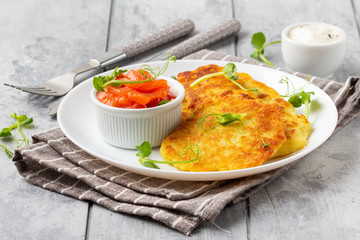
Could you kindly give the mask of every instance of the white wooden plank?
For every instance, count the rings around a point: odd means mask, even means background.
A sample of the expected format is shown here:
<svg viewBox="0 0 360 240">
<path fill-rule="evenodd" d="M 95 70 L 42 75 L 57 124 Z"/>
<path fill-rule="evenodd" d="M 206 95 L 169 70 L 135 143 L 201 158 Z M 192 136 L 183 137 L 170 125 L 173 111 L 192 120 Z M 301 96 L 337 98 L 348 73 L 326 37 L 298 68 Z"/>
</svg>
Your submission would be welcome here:
<svg viewBox="0 0 360 240">
<path fill-rule="evenodd" d="M 57 125 L 56 121 L 47 116 L 48 106 L 54 104 L 58 99 L 30 95 L 4 86 L 2 82 L 9 82 L 19 84 L 36 84 L 69 70 L 76 66 L 87 62 L 88 58 L 105 50 L 107 22 L 110 7 L 108 1 L 65 1 L 51 2 L 43 0 L 36 0 L 32 1 L 10 1 L 1 3 L 0 12 L 0 38 L 0 107 L 1 111 L 0 118 L 1 128 L 10 124 L 11 120 L 8 114 L 14 112 L 26 114 L 34 118 L 34 127 L 24 130 L 28 135 Z M 88 203 L 77 200 L 35 187 L 27 182 L 20 176 L 11 160 L 1 151 L 0 156 L 0 165 L 1 171 L 0 180 L 1 184 L 0 193 L 0 223 L 1 239 L 79 239 L 84 238 L 87 217 Z M 5 143 L 0 139 L 1 144 Z"/>
<path fill-rule="evenodd" d="M 360 167 L 358 159 L 360 145 L 358 128 L 360 120 L 356 120 L 334 136 L 318 149 L 309 155 L 282 176 L 271 183 L 264 189 L 250 198 L 251 215 L 250 226 L 250 239 L 356 239 L 360 238 L 359 222 L 360 204 L 358 200 L 360 196 L 357 190 L 360 180 L 359 173 Z M 360 53 L 358 32 L 356 27 L 350 1 L 247 1 L 246 4 L 235 1 L 235 12 L 243 23 L 243 34 L 239 41 L 239 55 L 248 56 L 252 50 L 250 42 L 252 33 L 263 31 L 270 41 L 280 39 L 281 30 L 286 26 L 293 23 L 303 21 L 316 21 L 325 22 L 336 25 L 345 30 L 347 37 L 347 52 L 344 63 L 335 74 L 334 79 L 344 81 L 349 75 L 359 75 L 358 67 L 360 63 L 359 52 Z M 282 59 L 280 46 L 273 45 L 266 50 L 266 54 L 278 67 L 285 67 Z"/>
<path fill-rule="evenodd" d="M 266 1 L 257 0 L 253 1 L 234 1 L 235 5 L 235 15 L 243 24 L 242 32 L 239 37 L 238 48 L 238 56 L 249 57 L 253 50 L 253 48 L 250 43 L 252 34 L 258 32 L 263 32 L 269 41 L 281 40 L 281 33 L 282 29 L 291 24 L 299 22 L 323 22 L 335 25 L 343 29 L 347 35 L 347 49 L 345 59 L 343 64 L 335 73 L 333 79 L 342 82 L 346 80 L 347 76 L 355 75 L 359 75 L 358 64 L 360 61 L 360 55 L 358 54 L 359 46 L 359 37 L 355 23 L 350 1 L 338 1 L 334 0 L 330 1 L 314 1 L 308 0 L 304 1 L 300 0 L 290 1 L 283 0 L 271 1 Z M 277 67 L 286 67 L 282 59 L 280 44 L 274 44 L 265 49 L 265 56 L 269 58 Z"/>
<path fill-rule="evenodd" d="M 188 0 L 184 1 L 177 1 L 157 0 L 155 1 L 114 1 L 114 6 L 112 16 L 112 20 L 109 43 L 109 48 L 115 47 L 122 43 L 132 40 L 151 30 L 164 25 L 179 18 L 189 18 L 194 21 L 196 27 L 195 32 L 201 32 L 218 23 L 226 20 L 232 18 L 232 10 L 231 1 L 192 1 Z M 144 239 L 184 239 L 184 235 L 168 228 L 160 223 L 145 219 L 113 213 L 95 205 L 92 208 L 90 224 L 89 239 L 115 239 L 119 238 Z M 195 232 L 191 239 L 246 239 L 246 216 L 244 203 L 225 210 L 219 217 L 216 222 L 221 227 L 232 232 L 231 234 L 223 232 L 210 223 L 201 225 Z M 214 45 L 208 48 L 230 54 L 234 54 L 234 37 Z M 160 50 L 154 50 L 147 54 L 132 59 L 126 63 L 136 62 L 140 62 L 147 59 L 158 52 Z"/>
<path fill-rule="evenodd" d="M 360 155 L 359 145 L 360 135 L 353 130 L 358 127 L 360 123 L 359 118 L 330 139 L 316 151 L 304 158 L 285 174 L 268 185 L 267 191 L 262 191 L 251 198 L 251 231 L 253 239 L 261 239 L 266 234 L 269 239 L 316 239 L 358 239 L 360 235 L 359 223 L 360 219 L 360 208 L 358 187 L 360 167 L 358 156 Z"/>
<path fill-rule="evenodd" d="M 360 37 L 360 2 L 355 0 L 351 0 L 352 5 L 354 14 L 354 18 L 356 23 L 357 31 L 357 32 Z"/>
<path fill-rule="evenodd" d="M 231 1 L 225 0 L 208 2 L 204 0 L 198 1 L 184 0 L 186 1 L 168 1 L 164 0 L 144 1 L 136 0 L 138 1 L 114 1 L 114 7 L 112 16 L 110 36 L 109 37 L 109 49 L 135 39 L 155 29 L 165 25 L 180 18 L 190 18 L 195 24 L 195 30 L 193 34 L 208 30 L 212 26 L 221 22 L 232 18 Z M 228 53 L 234 53 L 234 45 L 232 44 L 235 38 L 231 38 L 212 45 L 207 48 Z M 161 47 L 140 56 L 130 59 L 139 62 L 146 60 L 150 57 L 159 53 L 165 47 Z M 164 46 L 171 47 L 173 43 Z"/>
<path fill-rule="evenodd" d="M 342 131 L 338 133 L 315 152 L 304 159 L 288 172 L 251 198 L 250 238 L 255 239 L 356 239 L 360 237 L 359 228 L 359 195 L 357 190 L 359 179 L 359 138 L 358 128 L 360 120 L 356 120 Z M 29 3 L 8 2 L 0 7 L 0 32 L 3 37 L 0 41 L 0 83 L 7 81 L 15 81 L 20 83 L 39 82 L 70 69 L 74 66 L 86 62 L 88 58 L 102 53 L 105 49 L 108 2 L 82 1 L 78 2 L 64 1 L 55 4 L 39 0 Z M 5 154 L 1 153 L 0 167 L 4 170 L 0 180 L 4 184 L 0 191 L 0 215 L 5 216 L 0 221 L 0 229 L 4 239 L 47 239 L 57 237 L 64 239 L 77 239 L 84 238 L 87 204 L 37 188 L 26 183 L 17 173 L 12 163 L 6 160 Z M 343 82 L 348 75 L 359 75 L 359 40 L 350 1 L 234 1 L 236 17 L 242 22 L 242 30 L 239 35 L 238 56 L 249 56 L 252 50 L 250 43 L 251 34 L 262 30 L 270 40 L 278 40 L 283 27 L 296 21 L 324 21 L 337 25 L 345 30 L 348 36 L 348 45 L 347 54 L 344 64 L 335 75 L 335 79 Z M 109 46 L 110 48 L 139 36 L 150 28 L 158 27 L 169 21 L 182 17 L 188 17 L 194 20 L 199 32 L 220 21 L 231 18 L 231 1 L 115 1 L 113 24 L 116 29 L 111 31 Z M 91 220 L 89 238 L 99 239 L 138 238 L 150 239 L 156 237 L 171 239 L 185 238 L 182 234 L 175 232 L 160 224 L 139 218 L 117 214 L 94 205 Z M 0 93 L 1 123 L 7 125 L 10 121 L 6 114 L 15 111 L 29 114 L 35 118 L 36 128 L 27 130 L 27 134 L 57 125 L 55 121 L 47 118 L 47 107 L 55 102 L 53 99 L 31 96 L 0 86 Z M 231 235 L 221 232 L 210 224 L 202 225 L 192 238 L 207 239 L 242 239 L 246 238 L 245 207 L 241 204 L 227 209 L 220 216 L 216 223 L 225 229 L 232 231 Z M 278 66 L 283 66 L 279 45 L 269 47 L 265 53 Z M 230 40 L 211 48 L 233 55 L 233 45 Z M 358 14 L 360 7 L 358 1 L 353 1 Z M 140 61 L 146 57 L 131 59 Z M 157 53 L 153 50 L 148 56 Z"/>
</svg>

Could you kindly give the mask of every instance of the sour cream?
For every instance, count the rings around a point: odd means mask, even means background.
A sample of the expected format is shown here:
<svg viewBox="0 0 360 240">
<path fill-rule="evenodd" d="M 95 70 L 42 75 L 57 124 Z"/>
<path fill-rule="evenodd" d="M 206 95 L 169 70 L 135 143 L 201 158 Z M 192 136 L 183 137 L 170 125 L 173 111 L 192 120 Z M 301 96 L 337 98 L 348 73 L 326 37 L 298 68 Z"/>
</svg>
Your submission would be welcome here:
<svg viewBox="0 0 360 240">
<path fill-rule="evenodd" d="M 295 27 L 288 32 L 288 37 L 292 40 L 298 43 L 311 44 L 325 44 L 335 42 L 345 37 L 344 36 L 342 32 L 342 31 L 333 26 L 325 24 L 317 23 L 315 24 L 308 24 L 302 25 Z"/>
</svg>

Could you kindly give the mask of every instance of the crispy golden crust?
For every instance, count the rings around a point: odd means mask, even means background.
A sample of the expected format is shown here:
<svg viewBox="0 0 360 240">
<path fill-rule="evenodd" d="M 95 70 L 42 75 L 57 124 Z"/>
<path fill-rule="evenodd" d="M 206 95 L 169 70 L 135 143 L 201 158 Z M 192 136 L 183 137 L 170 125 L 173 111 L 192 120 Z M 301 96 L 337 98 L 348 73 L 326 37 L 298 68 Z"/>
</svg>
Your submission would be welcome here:
<svg viewBox="0 0 360 240">
<path fill-rule="evenodd" d="M 233 98 L 225 97 L 220 104 L 207 106 L 205 105 L 206 110 L 198 117 L 214 112 L 219 112 L 223 113 L 230 112 L 234 114 L 246 113 L 241 122 L 234 122 L 224 127 L 215 121 L 215 116 L 211 116 L 204 122 L 203 129 L 197 126 L 197 119 L 185 119 L 176 131 L 163 141 L 160 151 L 161 156 L 166 160 L 171 161 L 188 160 L 194 156 L 190 153 L 184 157 L 177 154 L 188 144 L 198 144 L 201 150 L 199 161 L 181 164 L 173 164 L 177 169 L 188 171 L 212 171 L 231 170 L 258 166 L 271 157 L 279 148 L 284 143 L 286 139 L 280 120 L 280 110 L 275 106 L 260 104 L 255 101 L 241 98 Z M 269 144 L 269 146 L 264 146 L 264 143 Z M 237 103 L 241 100 L 241 104 Z"/>
<path fill-rule="evenodd" d="M 311 127 L 311 123 L 302 115 L 297 115 L 292 105 L 281 97 L 274 89 L 260 82 L 253 80 L 250 75 L 241 72 L 237 81 L 237 82 L 245 88 L 249 89 L 256 88 L 260 90 L 260 94 L 254 94 L 253 92 L 243 91 L 224 77 L 215 77 L 201 83 L 194 89 L 190 89 L 190 84 L 200 77 L 208 74 L 222 71 L 223 68 L 216 65 L 208 65 L 199 68 L 191 72 L 183 72 L 178 75 L 178 80 L 185 86 L 187 93 L 183 105 L 183 117 L 196 116 L 197 111 L 202 111 L 205 102 L 213 101 L 216 98 L 218 102 L 223 96 L 240 96 L 246 99 L 252 99 L 256 101 L 268 104 L 274 104 L 280 107 L 281 119 L 287 140 L 283 145 L 272 157 L 282 156 L 290 154 L 303 148 L 307 143 L 307 137 L 309 134 Z"/>
<path fill-rule="evenodd" d="M 179 156 L 179 152 L 189 144 L 197 144 L 201 149 L 200 160 L 195 163 L 173 164 L 176 168 L 186 171 L 212 171 L 231 170 L 258 166 L 270 158 L 276 156 L 286 155 L 302 148 L 306 145 L 306 139 L 311 127 L 309 122 L 302 115 L 298 116 L 291 104 L 284 100 L 274 89 L 254 80 L 247 73 L 241 73 L 237 82 L 246 88 L 256 88 L 260 90 L 260 94 L 242 90 L 224 77 L 220 76 L 211 78 L 197 85 L 194 89 L 190 88 L 190 84 L 200 77 L 208 74 L 222 71 L 222 67 L 214 65 L 207 65 L 192 71 L 180 73 L 177 78 L 185 87 L 186 95 L 183 104 L 182 124 L 176 131 L 163 141 L 160 151 L 161 156 L 167 161 L 184 161 L 193 158 L 191 152 L 186 156 Z M 204 125 L 205 130 L 199 128 L 196 124 L 200 118 L 210 113 L 246 113 L 244 121 L 232 123 L 225 127 L 217 123 L 214 116 L 208 118 Z M 264 147 L 264 143 L 270 144 Z"/>
</svg>

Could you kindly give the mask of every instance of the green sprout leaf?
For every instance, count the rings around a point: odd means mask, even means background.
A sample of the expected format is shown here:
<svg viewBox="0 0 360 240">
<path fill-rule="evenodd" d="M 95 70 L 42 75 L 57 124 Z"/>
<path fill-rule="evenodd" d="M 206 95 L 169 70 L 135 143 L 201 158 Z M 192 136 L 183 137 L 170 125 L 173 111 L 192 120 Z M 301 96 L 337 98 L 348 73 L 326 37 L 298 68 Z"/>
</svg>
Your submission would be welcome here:
<svg viewBox="0 0 360 240">
<path fill-rule="evenodd" d="M 265 142 L 264 141 L 262 138 L 262 144 L 263 142 L 262 147 L 263 148 L 265 148 L 270 146 L 271 145 Z"/>
<path fill-rule="evenodd" d="M 288 103 L 289 101 L 293 106 L 293 107 L 297 108 L 301 107 L 302 103 L 303 104 L 301 99 L 299 95 L 300 94 L 296 94 L 292 96 L 288 99 Z"/>
<path fill-rule="evenodd" d="M 236 68 L 235 64 L 231 63 L 229 63 L 225 65 L 223 69 L 223 73 L 229 78 L 231 79 L 234 75 L 236 71 Z"/>
<path fill-rule="evenodd" d="M 9 128 L 3 128 L 1 132 L 0 133 L 0 137 L 3 137 L 12 136 L 11 131 L 10 133 L 11 129 Z"/>
<path fill-rule="evenodd" d="M 313 92 L 306 92 L 302 91 L 301 93 L 300 91 L 300 97 L 302 101 L 303 105 L 304 104 L 307 102 L 311 102 L 311 95 L 315 95 L 315 93 Z"/>
<path fill-rule="evenodd" d="M 257 50 L 253 50 L 255 51 L 249 56 L 255 59 L 259 59 L 259 54 Z"/>
<path fill-rule="evenodd" d="M 31 124 L 33 122 L 33 118 L 28 117 L 25 115 L 19 115 L 15 113 L 8 115 L 11 117 L 15 119 L 16 123 L 8 127 L 2 129 L 0 133 L 0 137 L 11 137 L 13 138 L 8 145 L 9 146 L 5 146 L 0 144 L 0 146 L 5 152 L 9 157 L 12 157 L 14 153 L 8 148 L 14 143 L 16 143 L 14 148 L 18 148 L 25 144 L 25 145 L 29 145 L 31 141 L 29 140 L 23 132 L 22 129 L 23 126 Z M 16 128 L 18 129 L 17 133 L 13 135 L 11 131 Z M 18 133 L 19 134 L 23 137 L 21 138 L 17 138 Z"/>
<path fill-rule="evenodd" d="M 206 75 L 201 77 L 195 81 L 189 86 L 192 88 L 193 88 L 198 84 L 202 82 L 207 79 L 217 76 L 223 76 L 227 77 L 230 81 L 236 85 L 241 89 L 247 91 L 252 91 L 256 94 L 259 94 L 260 92 L 259 90 L 255 88 L 251 89 L 246 89 L 238 83 L 235 81 L 238 79 L 239 75 L 235 76 L 236 70 L 237 70 L 235 64 L 233 63 L 227 63 L 224 67 L 222 72 L 219 72 Z"/>
<path fill-rule="evenodd" d="M 138 148 L 138 153 L 135 155 L 139 157 L 138 161 L 144 166 L 150 168 L 159 169 L 159 167 L 154 163 L 165 164 L 176 164 L 187 163 L 192 162 L 198 160 L 201 150 L 198 146 L 197 144 L 189 145 L 181 151 L 181 154 L 187 154 L 187 150 L 191 150 L 189 151 L 194 154 L 193 158 L 187 161 L 163 161 L 153 160 L 148 158 L 151 154 L 151 145 L 148 141 L 144 142 L 139 146 L 136 146 L 137 150 Z"/>
<path fill-rule="evenodd" d="M 14 114 L 10 114 L 10 116 L 17 120 L 21 127 L 22 126 L 27 125 L 32 123 L 33 122 L 33 118 L 30 118 L 25 115 L 20 115 L 20 116 L 15 113 Z"/>
<path fill-rule="evenodd" d="M 98 77 L 94 77 L 93 80 L 93 85 L 95 89 L 102 92 L 105 91 L 104 88 L 104 83 L 105 77 L 101 76 L 96 76 Z"/>
<path fill-rule="evenodd" d="M 127 70 L 125 69 L 118 70 L 118 67 L 116 67 L 112 73 L 110 75 L 106 76 L 97 76 L 93 78 L 93 85 L 95 89 L 102 92 L 106 90 L 104 88 L 118 76 L 123 73 L 127 72 Z M 122 84 L 121 82 L 120 84 L 115 82 L 116 83 L 110 84 L 112 85 L 116 85 L 121 86 Z"/>
<path fill-rule="evenodd" d="M 151 168 L 159 169 L 159 168 L 156 164 L 152 162 L 147 160 L 147 157 L 151 155 L 152 151 L 152 148 L 150 143 L 146 141 L 139 146 L 136 146 L 136 147 L 138 151 L 139 152 L 135 155 L 139 157 L 139 161 L 142 165 L 146 167 Z"/>
<path fill-rule="evenodd" d="M 204 129 L 203 124 L 206 119 L 211 116 L 216 116 L 215 120 L 220 124 L 223 126 L 227 126 L 227 125 L 236 121 L 241 121 L 241 119 L 247 114 L 245 113 L 240 114 L 224 113 L 225 114 L 217 113 L 212 113 L 206 115 L 200 119 L 199 120 L 197 123 L 198 127 Z"/>
<path fill-rule="evenodd" d="M 252 45 L 255 49 L 262 49 L 266 41 L 266 37 L 265 36 L 262 32 L 259 32 L 252 35 L 251 43 Z"/>
<path fill-rule="evenodd" d="M 307 76 L 307 82 L 304 86 L 297 89 L 295 89 L 295 88 L 291 81 L 286 77 L 281 79 L 279 83 L 285 83 L 286 85 L 286 94 L 281 96 L 285 98 L 288 98 L 288 102 L 292 104 L 294 108 L 298 108 L 302 106 L 303 104 L 305 107 L 305 112 L 304 114 L 307 120 L 309 116 L 311 97 L 311 95 L 315 95 L 315 93 L 313 92 L 306 92 L 303 90 L 309 83 L 310 85 L 310 76 Z M 290 87 L 292 87 L 293 91 L 290 91 Z"/>
<path fill-rule="evenodd" d="M 306 92 L 302 90 L 302 91 L 291 96 L 288 100 L 295 108 L 299 108 L 300 107 L 307 102 L 311 103 L 311 95 L 314 95 L 314 92 Z"/>
<path fill-rule="evenodd" d="M 152 151 L 151 144 L 148 142 L 147 141 L 143 142 L 140 146 L 136 146 L 136 147 L 138 151 L 138 153 L 136 155 L 141 158 L 145 158 L 151 155 Z"/>
<path fill-rule="evenodd" d="M 264 55 L 264 50 L 267 46 L 278 43 L 281 43 L 281 41 L 275 41 L 265 44 L 266 42 L 266 38 L 264 34 L 261 32 L 259 32 L 252 35 L 251 43 L 254 48 L 254 50 L 251 54 L 250 57 L 251 57 L 257 60 L 262 61 L 267 64 L 271 66 L 273 66 L 273 62 L 272 64 Z"/>
<path fill-rule="evenodd" d="M 163 100 L 156 105 L 159 106 L 169 103 L 171 100 L 167 101 L 168 100 Z"/>
<path fill-rule="evenodd" d="M 242 118 L 243 114 L 236 114 L 234 115 L 230 113 L 226 113 L 221 115 L 216 116 L 216 121 L 220 124 L 224 126 L 225 126 L 236 121 L 241 121 L 241 116 Z"/>
<path fill-rule="evenodd" d="M 123 84 L 134 84 L 143 83 L 154 80 L 156 78 L 164 73 L 168 67 L 170 61 L 176 62 L 176 57 L 170 53 L 169 53 L 167 59 L 163 68 L 158 67 L 153 69 L 149 65 L 145 64 L 140 67 L 140 74 L 142 74 L 145 78 L 146 76 L 146 80 L 140 81 L 125 81 L 117 80 L 116 77 L 123 73 L 127 72 L 127 70 L 126 69 L 120 70 L 118 70 L 118 66 L 109 76 L 98 76 L 93 78 L 93 87 L 97 90 L 103 92 L 108 85 L 114 86 L 115 87 L 119 87 Z M 147 77 L 144 71 L 148 71 L 151 75 L 153 77 L 149 78 Z"/>
<path fill-rule="evenodd" d="M 139 158 L 139 162 L 144 166 L 149 168 L 160 169 L 156 164 L 152 162 L 147 159 L 141 158 Z"/>
</svg>

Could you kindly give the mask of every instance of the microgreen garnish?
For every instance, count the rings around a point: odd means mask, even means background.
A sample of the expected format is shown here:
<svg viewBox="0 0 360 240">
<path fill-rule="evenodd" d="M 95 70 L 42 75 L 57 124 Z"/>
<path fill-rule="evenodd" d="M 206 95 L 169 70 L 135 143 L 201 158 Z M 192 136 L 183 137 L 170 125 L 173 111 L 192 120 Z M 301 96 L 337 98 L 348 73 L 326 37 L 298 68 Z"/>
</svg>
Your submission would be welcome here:
<svg viewBox="0 0 360 240">
<path fill-rule="evenodd" d="M 199 146 L 197 144 L 189 145 L 189 142 L 187 146 L 178 153 L 179 156 L 183 156 L 187 155 L 189 150 L 190 150 L 193 155 L 194 153 L 194 157 L 191 159 L 187 161 L 179 161 L 171 162 L 172 164 L 175 163 L 185 163 L 192 162 L 199 159 L 199 157 L 201 150 Z"/>
<path fill-rule="evenodd" d="M 198 146 L 197 144 L 189 145 L 182 150 L 178 155 L 182 156 L 186 155 L 188 150 L 190 150 L 194 155 L 195 156 L 191 159 L 186 161 L 163 161 L 153 160 L 148 158 L 151 154 L 152 150 L 151 145 L 149 142 L 145 141 L 140 146 L 136 146 L 138 153 L 135 155 L 139 157 L 139 161 L 143 166 L 151 168 L 159 169 L 159 167 L 154 163 L 165 164 L 176 164 L 187 163 L 192 162 L 198 160 L 201 150 Z"/>
<path fill-rule="evenodd" d="M 172 79 L 177 80 L 176 76 L 171 76 L 171 78 L 174 78 Z"/>
<path fill-rule="evenodd" d="M 254 88 L 250 89 L 246 89 L 243 87 L 238 83 L 235 81 L 238 79 L 239 75 L 237 75 L 235 76 L 236 71 L 236 67 L 234 63 L 227 63 L 224 67 L 222 72 L 219 72 L 206 75 L 198 79 L 189 86 L 193 89 L 196 85 L 205 80 L 216 76 L 226 76 L 230 81 L 236 85 L 241 89 L 247 91 L 252 91 L 256 94 L 259 94 L 260 92 L 258 89 Z"/>
<path fill-rule="evenodd" d="M 117 66 L 114 71 L 108 76 L 98 76 L 93 78 L 93 85 L 96 90 L 100 91 L 104 91 L 104 86 L 105 88 L 107 84 L 108 86 L 112 80 L 113 81 L 116 77 L 122 73 L 128 72 L 127 71 L 126 69 L 120 70 L 119 71 Z M 111 84 L 111 85 L 115 86 L 115 83 Z M 120 86 L 122 84 L 121 82 Z"/>
<path fill-rule="evenodd" d="M 262 138 L 263 145 L 262 143 L 262 148 L 264 148 L 269 146 L 271 145 L 265 142 L 264 141 Z"/>
<path fill-rule="evenodd" d="M 240 119 L 246 115 L 245 113 L 241 114 L 223 113 L 225 114 L 217 113 L 210 113 L 212 114 L 208 114 L 201 118 L 197 123 L 198 127 L 204 129 L 203 124 L 206 119 L 211 116 L 216 116 L 215 120 L 220 124 L 224 126 L 225 126 L 236 121 L 240 121 L 242 120 Z"/>
<path fill-rule="evenodd" d="M 143 83 L 154 80 L 154 79 L 158 77 L 164 73 L 168 67 L 170 61 L 176 62 L 176 57 L 170 53 L 169 53 L 167 59 L 163 68 L 157 67 L 152 69 L 149 65 L 145 64 L 141 65 L 139 73 L 140 72 L 146 79 L 147 80 L 139 81 L 125 81 L 117 80 L 116 77 L 122 73 L 124 73 L 128 71 L 126 69 L 122 70 L 118 70 L 118 67 L 113 71 L 111 75 L 107 76 L 98 76 L 93 78 L 93 85 L 96 90 L 101 91 L 105 91 L 104 87 L 105 88 L 109 85 L 116 87 L 120 87 L 123 84 L 134 84 Z M 151 74 L 151 78 L 150 78 L 146 75 L 144 71 L 146 71 Z"/>
<path fill-rule="evenodd" d="M 309 83 L 310 85 L 310 78 L 308 75 L 306 79 L 308 81 L 307 82 L 304 86 L 299 88 L 300 89 L 295 89 L 294 85 L 292 83 L 287 77 L 283 78 L 281 78 L 280 83 L 285 83 L 287 87 L 286 94 L 284 95 L 280 95 L 283 97 L 288 98 L 288 102 L 289 102 L 295 107 L 293 108 L 298 108 L 302 106 L 303 104 L 305 107 L 305 112 L 304 114 L 307 120 L 309 116 L 311 97 L 311 95 L 315 95 L 315 93 L 313 92 L 306 92 L 303 90 Z M 293 90 L 291 92 L 290 89 L 290 84 Z"/>
<path fill-rule="evenodd" d="M 137 150 L 138 148 L 138 153 L 135 155 L 139 157 L 139 162 L 146 167 L 158 169 L 160 168 L 149 159 L 147 157 L 151 155 L 152 150 L 151 145 L 149 142 L 145 141 L 140 146 L 136 146 Z"/>
<path fill-rule="evenodd" d="M 15 119 L 16 123 L 8 127 L 2 129 L 0 133 L 0 137 L 12 137 L 12 139 L 9 143 L 8 146 L 5 146 L 0 144 L 0 146 L 5 152 L 9 157 L 12 157 L 14 153 L 9 148 L 12 143 L 16 144 L 15 148 L 20 148 L 23 144 L 28 145 L 29 145 L 31 141 L 29 140 L 23 132 L 21 127 L 27 125 L 31 124 L 33 122 L 33 118 L 30 118 L 25 115 L 18 115 L 15 113 L 8 115 L 11 117 Z M 18 130 L 16 134 L 12 135 L 11 131 L 16 128 Z M 16 137 L 19 133 L 22 137 L 23 138 L 16 138 Z"/>
<path fill-rule="evenodd" d="M 155 68 L 153 68 L 150 66 L 146 64 L 143 64 L 140 68 L 140 73 L 145 70 L 146 71 L 148 71 L 152 76 L 152 78 L 148 79 L 148 81 L 152 80 L 161 75 L 165 72 L 169 65 L 169 61 L 176 62 L 176 57 L 170 53 L 169 53 L 164 66 L 161 69 L 159 66 Z M 144 74 L 143 75 L 144 77 L 148 77 Z"/>
<path fill-rule="evenodd" d="M 4 151 L 9 158 L 12 158 L 14 153 L 9 149 L 7 149 L 9 148 L 3 145 L 1 143 L 0 146 Z"/>
<path fill-rule="evenodd" d="M 169 100 L 163 100 L 156 105 L 159 106 L 169 103 L 171 100 L 167 101 Z"/>
<path fill-rule="evenodd" d="M 270 145 L 267 143 L 263 143 L 262 148 L 268 147 Z"/>
<path fill-rule="evenodd" d="M 273 62 L 272 64 L 264 55 L 263 56 L 265 47 L 266 47 L 273 44 L 280 43 L 282 42 L 280 41 L 275 41 L 265 44 L 266 40 L 265 35 L 261 32 L 259 32 L 252 35 L 251 43 L 254 48 L 255 48 L 253 52 L 250 56 L 251 57 L 257 60 L 260 60 L 264 62 L 269 65 L 273 66 Z"/>
</svg>

